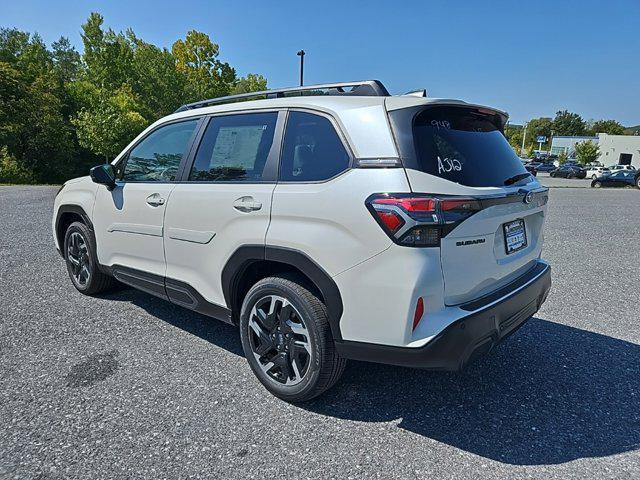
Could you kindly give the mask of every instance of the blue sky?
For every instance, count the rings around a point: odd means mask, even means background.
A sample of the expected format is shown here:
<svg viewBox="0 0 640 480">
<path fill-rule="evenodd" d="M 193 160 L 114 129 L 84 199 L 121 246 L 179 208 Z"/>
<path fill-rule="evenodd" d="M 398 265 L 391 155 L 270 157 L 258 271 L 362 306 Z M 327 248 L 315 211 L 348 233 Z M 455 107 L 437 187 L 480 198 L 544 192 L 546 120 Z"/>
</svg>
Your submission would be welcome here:
<svg viewBox="0 0 640 480">
<path fill-rule="evenodd" d="M 168 47 L 192 28 L 206 32 L 221 46 L 221 59 L 235 66 L 239 74 L 251 72 L 265 74 L 271 87 L 296 85 L 298 76 L 298 49 L 305 49 L 305 83 L 315 83 L 374 78 L 382 80 L 393 94 L 425 87 L 430 96 L 459 98 L 502 108 L 510 112 L 512 123 L 539 116 L 553 116 L 557 110 L 566 108 L 579 113 L 586 119 L 613 118 L 626 125 L 640 125 L 640 0 L 578 1 L 397 1 L 391 2 L 371 1 L 315 2 L 293 1 L 206 1 L 202 0 L 105 2 L 60 0 L 54 1 L 0 0 L 0 26 L 39 32 L 48 44 L 63 35 L 81 48 L 80 26 L 92 10 L 104 14 L 106 25 L 120 31 L 130 27 L 146 41 Z"/>
</svg>

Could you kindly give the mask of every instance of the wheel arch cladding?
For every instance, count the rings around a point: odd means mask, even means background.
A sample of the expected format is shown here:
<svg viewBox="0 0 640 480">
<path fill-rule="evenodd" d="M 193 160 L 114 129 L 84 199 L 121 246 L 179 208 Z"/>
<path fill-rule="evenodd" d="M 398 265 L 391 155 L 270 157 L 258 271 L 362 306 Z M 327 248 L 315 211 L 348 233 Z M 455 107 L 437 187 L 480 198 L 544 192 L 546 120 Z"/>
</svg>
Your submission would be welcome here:
<svg viewBox="0 0 640 480">
<path fill-rule="evenodd" d="M 85 224 L 91 230 L 93 230 L 93 226 L 86 212 L 81 206 L 75 205 L 61 205 L 56 215 L 56 230 L 55 228 L 56 235 L 60 249 L 60 254 L 64 257 L 63 249 L 65 233 L 70 224 L 77 221 L 79 221 Z"/>
<path fill-rule="evenodd" d="M 238 294 L 243 282 L 252 266 L 259 265 L 263 267 L 270 266 L 269 274 L 277 273 L 281 271 L 298 271 L 307 279 L 320 295 L 327 308 L 331 330 L 334 340 L 342 340 L 339 323 L 343 312 L 343 305 L 339 289 L 336 284 L 326 271 L 304 253 L 297 250 L 283 247 L 255 245 L 247 245 L 238 248 L 227 261 L 222 271 L 222 285 L 224 297 L 228 307 L 232 309 L 235 315 L 239 314 L 238 306 L 243 300 Z M 259 275 L 256 281 L 265 276 L 270 275 Z"/>
</svg>

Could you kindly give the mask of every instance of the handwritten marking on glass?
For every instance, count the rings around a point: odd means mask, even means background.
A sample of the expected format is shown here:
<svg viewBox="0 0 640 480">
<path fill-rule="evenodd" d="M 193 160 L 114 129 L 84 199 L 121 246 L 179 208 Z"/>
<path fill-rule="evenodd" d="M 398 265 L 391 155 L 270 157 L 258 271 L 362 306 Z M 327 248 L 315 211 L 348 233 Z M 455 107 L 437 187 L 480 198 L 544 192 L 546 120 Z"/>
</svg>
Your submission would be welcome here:
<svg viewBox="0 0 640 480">
<path fill-rule="evenodd" d="M 460 160 L 447 158 L 441 159 L 438 155 L 438 173 L 440 174 L 444 172 L 448 173 L 452 171 L 462 171 L 462 166 Z"/>
<path fill-rule="evenodd" d="M 445 120 L 435 120 L 435 119 L 431 121 L 431 125 L 437 128 L 438 129 L 444 129 L 448 130 L 451 128 L 450 123 L 449 121 Z"/>
</svg>

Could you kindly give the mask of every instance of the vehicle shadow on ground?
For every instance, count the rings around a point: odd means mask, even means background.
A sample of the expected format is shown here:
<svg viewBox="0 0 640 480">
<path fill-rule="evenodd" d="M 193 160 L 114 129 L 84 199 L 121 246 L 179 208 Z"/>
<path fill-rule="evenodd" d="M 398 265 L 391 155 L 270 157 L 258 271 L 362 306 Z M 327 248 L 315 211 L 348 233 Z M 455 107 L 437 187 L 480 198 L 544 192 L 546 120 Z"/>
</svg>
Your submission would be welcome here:
<svg viewBox="0 0 640 480">
<path fill-rule="evenodd" d="M 341 382 L 324 396 L 303 406 L 311 411 L 345 419 L 369 422 L 379 422 L 400 419 L 399 427 L 487 458 L 511 464 L 524 465 L 558 464 L 580 458 L 608 456 L 640 448 L 640 346 L 624 341 L 533 317 L 521 330 L 498 347 L 495 351 L 460 374 L 436 373 L 351 361 Z"/>
<path fill-rule="evenodd" d="M 130 302 L 145 310 L 151 315 L 171 325 L 181 329 L 206 341 L 239 356 L 244 356 L 237 327 L 173 304 L 149 294 L 122 285 L 107 293 L 102 294 L 98 297 L 114 301 L 123 301 Z"/>
<path fill-rule="evenodd" d="M 540 465 L 564 463 L 578 458 L 599 457 L 640 449 L 640 345 L 533 317 L 522 329 L 499 346 L 496 350 L 461 373 L 439 373 L 361 362 L 350 362 L 340 382 L 324 395 L 298 407 L 324 415 L 364 422 L 384 422 L 399 420 L 398 427 L 490 459 L 517 465 Z M 170 304 L 138 291 L 128 289 L 103 295 L 111 300 L 130 301 L 162 320 L 237 355 L 243 355 L 237 328 Z"/>
</svg>

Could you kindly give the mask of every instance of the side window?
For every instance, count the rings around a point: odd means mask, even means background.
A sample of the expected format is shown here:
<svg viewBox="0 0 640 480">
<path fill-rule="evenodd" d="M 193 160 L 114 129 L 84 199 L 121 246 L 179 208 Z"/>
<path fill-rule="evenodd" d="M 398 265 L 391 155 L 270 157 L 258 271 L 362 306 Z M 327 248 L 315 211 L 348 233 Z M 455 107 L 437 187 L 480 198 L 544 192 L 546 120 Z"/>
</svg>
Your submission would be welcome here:
<svg viewBox="0 0 640 480">
<path fill-rule="evenodd" d="M 186 152 L 186 148 L 198 122 L 198 119 L 170 124 L 156 129 L 131 150 L 126 161 L 122 178 L 126 181 L 139 181 L 150 182 L 175 180 L 181 160 Z"/>
<path fill-rule="evenodd" d="M 194 163 L 189 176 L 190 181 L 238 181 L 253 182 L 262 180 L 263 171 L 273 142 L 277 116 L 276 112 L 264 113 L 238 114 L 211 118 L 199 146 Z"/>
<path fill-rule="evenodd" d="M 308 113 L 294 111 L 289 114 L 285 134 L 283 152 L 279 177 L 283 181 L 319 181 L 328 179 L 349 168 L 350 158 L 331 122 L 325 117 Z"/>
</svg>

